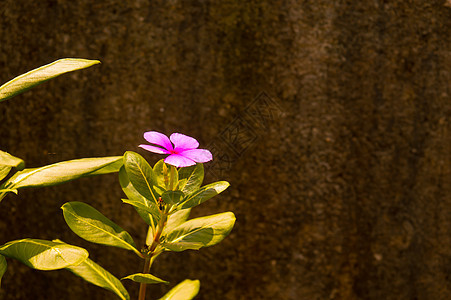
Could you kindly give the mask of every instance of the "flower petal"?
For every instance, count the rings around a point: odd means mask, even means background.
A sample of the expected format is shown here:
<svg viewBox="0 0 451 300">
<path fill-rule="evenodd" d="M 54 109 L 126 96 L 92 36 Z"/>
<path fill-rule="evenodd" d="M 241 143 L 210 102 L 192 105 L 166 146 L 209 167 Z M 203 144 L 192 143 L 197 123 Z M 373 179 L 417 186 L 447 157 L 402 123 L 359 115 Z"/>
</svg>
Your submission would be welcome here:
<svg viewBox="0 0 451 300">
<path fill-rule="evenodd" d="M 173 147 L 168 137 L 165 135 L 161 133 L 154 131 L 150 131 L 145 133 L 144 132 L 144 137 L 149 143 L 158 145 L 163 147 L 168 150 L 173 150 Z"/>
<path fill-rule="evenodd" d="M 202 163 L 207 162 L 212 160 L 212 155 L 210 151 L 205 149 L 190 149 L 192 150 L 187 150 L 180 153 L 178 154 L 199 163 Z"/>
<path fill-rule="evenodd" d="M 138 146 L 140 147 L 151 152 L 161 154 L 169 154 L 171 153 L 167 150 L 162 148 L 149 145 L 142 144 Z"/>
<path fill-rule="evenodd" d="M 171 134 L 170 139 L 174 145 L 176 149 L 193 149 L 198 148 L 199 144 L 197 140 L 191 137 L 178 133 L 175 133 Z"/>
<path fill-rule="evenodd" d="M 186 157 L 178 154 L 173 154 L 169 156 L 163 161 L 166 163 L 172 165 L 176 167 L 184 167 L 191 166 L 196 164 L 196 162 L 195 162 L 189 158 Z"/>
</svg>

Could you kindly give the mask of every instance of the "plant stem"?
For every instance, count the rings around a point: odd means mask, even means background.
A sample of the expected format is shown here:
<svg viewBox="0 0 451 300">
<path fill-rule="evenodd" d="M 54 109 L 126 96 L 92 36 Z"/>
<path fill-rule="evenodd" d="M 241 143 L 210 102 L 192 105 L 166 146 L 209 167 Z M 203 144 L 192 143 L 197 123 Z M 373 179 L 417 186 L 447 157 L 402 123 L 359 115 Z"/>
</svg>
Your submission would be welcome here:
<svg viewBox="0 0 451 300">
<path fill-rule="evenodd" d="M 143 274 L 147 274 L 150 272 L 150 268 L 153 261 L 153 255 L 157 256 L 159 254 L 158 253 L 155 255 L 155 251 L 160 242 L 160 238 L 167 221 L 167 216 L 166 211 L 162 212 L 160 220 L 157 226 L 157 229 L 152 243 L 150 246 L 149 251 L 145 259 L 145 262 L 143 270 Z M 140 283 L 139 297 L 138 300 L 145 300 L 146 292 L 146 288 L 147 284 L 145 283 Z"/>
<path fill-rule="evenodd" d="M 145 300 L 147 284 L 143 283 L 140 283 L 139 298 L 137 299 L 141 300 Z M 151 256 L 147 256 L 145 259 L 145 262 L 143 272 L 145 274 L 149 273 L 151 265 Z"/>
<path fill-rule="evenodd" d="M 164 228 L 167 222 L 168 214 L 170 207 L 166 206 L 164 210 L 160 212 L 160 219 L 156 229 L 152 244 L 150 246 L 146 256 L 144 265 L 143 274 L 147 274 L 150 272 L 150 268 L 154 259 L 162 252 L 158 250 L 155 254 L 156 247 L 160 244 L 160 238 Z M 173 190 L 175 182 L 175 173 L 176 169 L 172 166 L 170 166 L 169 186 L 169 190 Z M 139 297 L 138 300 L 145 300 L 146 293 L 146 289 L 147 283 L 140 283 Z M 165 185 L 167 185 L 167 170 L 164 175 L 165 175 Z"/>
</svg>

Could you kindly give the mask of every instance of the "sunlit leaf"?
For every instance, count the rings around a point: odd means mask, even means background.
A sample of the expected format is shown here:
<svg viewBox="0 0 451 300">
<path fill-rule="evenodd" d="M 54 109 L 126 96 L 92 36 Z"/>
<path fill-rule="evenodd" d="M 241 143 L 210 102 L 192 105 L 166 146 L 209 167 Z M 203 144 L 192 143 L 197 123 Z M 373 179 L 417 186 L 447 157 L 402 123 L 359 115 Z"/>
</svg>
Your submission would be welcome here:
<svg viewBox="0 0 451 300">
<path fill-rule="evenodd" d="M 163 231 L 162 235 L 165 236 L 175 228 L 183 223 L 188 219 L 191 209 L 183 209 L 185 210 L 180 210 L 168 216 L 167 223 L 163 230 Z"/>
<path fill-rule="evenodd" d="M 150 274 L 136 273 L 122 278 L 122 280 L 127 279 L 140 283 L 153 284 L 162 283 L 167 284 L 170 282 L 161 279 L 155 276 Z"/>
<path fill-rule="evenodd" d="M 110 172 L 115 172 L 119 171 L 118 162 L 122 160 L 122 156 L 115 156 L 111 157 L 87 158 L 60 162 L 42 167 L 38 168 L 28 169 L 15 173 L 11 178 L 7 180 L 4 186 L 10 188 L 39 187 L 55 185 L 83 177 L 101 174 L 95 172 L 104 172 L 102 170 Z M 115 168 L 109 169 L 111 165 L 117 166 Z"/>
<path fill-rule="evenodd" d="M 159 220 L 160 216 L 158 206 L 149 200 L 148 200 L 144 198 L 142 199 L 122 199 L 122 202 L 134 206 L 138 211 L 138 209 L 145 212 L 149 214 L 153 217 L 153 222 L 156 222 L 155 223 Z"/>
<path fill-rule="evenodd" d="M 106 165 L 103 167 L 93 172 L 89 173 L 88 177 L 89 176 L 93 176 L 106 174 L 118 172 L 123 165 L 123 159 L 118 159 L 118 160 Z M 122 158 L 122 157 L 123 156 L 119 157 Z"/>
<path fill-rule="evenodd" d="M 101 62 L 97 60 L 67 58 L 65 59 L 61 59 L 49 64 L 30 71 L 17 77 L 6 83 L 0 86 L 0 102 L 10 98 L 46 81 L 65 73 L 89 67 Z"/>
<path fill-rule="evenodd" d="M 166 239 L 163 245 L 166 249 L 173 251 L 182 251 L 190 249 L 196 250 L 205 247 L 212 246 L 220 242 L 229 234 L 233 227 L 235 222 L 235 217 L 232 211 L 218 214 L 194 219 L 193 219 L 183 223 L 175 228 L 167 234 Z"/>
<path fill-rule="evenodd" d="M 153 170 L 154 176 L 155 174 L 154 180 L 154 184 L 166 190 L 169 188 L 169 171 L 170 165 L 165 164 L 163 159 L 161 160 L 160 160 L 154 165 Z"/>
<path fill-rule="evenodd" d="M 6 152 L 0 150 L 0 166 L 3 166 L 14 167 L 19 170 L 21 170 L 24 168 L 25 164 L 23 160 L 12 155 Z"/>
<path fill-rule="evenodd" d="M 139 256 L 141 255 L 129 233 L 99 212 L 99 211 L 87 204 L 80 202 L 68 202 L 62 206 L 64 217 L 66 222 L 73 232 L 85 240 L 95 243 L 122 248 L 133 251 Z"/>
<path fill-rule="evenodd" d="M 124 154 L 124 167 L 128 177 L 128 179 L 133 186 L 141 195 L 150 200 L 153 200 L 157 205 L 157 196 L 155 192 L 152 188 L 152 182 L 154 175 L 153 170 L 145 159 L 140 155 L 134 152 L 128 151 Z"/>
<path fill-rule="evenodd" d="M 83 262 L 76 266 L 72 266 L 65 268 L 68 270 L 87 281 L 95 285 L 111 291 L 124 300 L 129 300 L 130 297 L 127 291 L 119 280 L 109 272 L 88 258 Z"/>
<path fill-rule="evenodd" d="M 164 163 L 164 160 L 160 160 L 154 165 L 153 170 L 154 177 L 152 182 L 154 186 L 154 188 L 160 195 L 167 190 L 176 190 L 178 183 L 179 185 L 178 172 L 177 168 L 171 165 Z M 172 186 L 170 185 L 172 181 Z"/>
<path fill-rule="evenodd" d="M 119 181 L 123 191 L 128 196 L 127 202 L 123 201 L 134 206 L 138 213 L 145 222 L 154 229 L 158 222 L 159 218 L 158 208 L 156 203 L 152 200 L 148 200 L 137 191 L 130 182 L 126 171 L 124 167 L 122 167 L 119 172 Z"/>
<path fill-rule="evenodd" d="M 89 255 L 85 249 L 67 244 L 59 242 L 35 239 L 23 239 L 9 242 L 1 246 L 0 247 L 0 254 L 20 261 L 29 267 L 40 270 L 53 270 L 65 268 L 72 265 L 77 265 L 83 262 Z"/>
<path fill-rule="evenodd" d="M 0 189 L 0 193 L 11 192 L 16 193 L 14 194 L 18 194 L 18 190 L 16 189 Z"/>
<path fill-rule="evenodd" d="M 169 291 L 166 295 L 159 299 L 160 300 L 190 300 L 194 298 L 198 293 L 199 292 L 200 284 L 199 280 L 189 280 L 187 279 L 182 282 Z"/>
<path fill-rule="evenodd" d="M 13 167 L 5 166 L 0 166 L 0 180 L 4 179 L 9 173 L 12 168 Z"/>
<path fill-rule="evenodd" d="M 197 163 L 196 165 L 188 167 L 181 168 L 178 173 L 179 177 L 179 188 L 183 193 L 187 195 L 192 193 L 199 189 L 203 181 L 204 177 L 204 169 L 203 164 Z"/>
<path fill-rule="evenodd" d="M 197 190 L 191 194 L 185 197 L 184 201 L 178 206 L 182 209 L 190 208 L 198 205 L 204 202 L 217 195 L 229 187 L 229 183 L 225 181 L 219 181 L 205 186 Z"/>
<path fill-rule="evenodd" d="M 23 160 L 19 158 L 13 156 L 6 152 L 0 150 L 0 180 L 4 179 L 9 173 L 12 168 L 14 167 L 18 170 L 22 170 L 25 166 L 25 164 Z"/>
<path fill-rule="evenodd" d="M 176 205 L 182 200 L 184 195 L 183 192 L 179 191 L 165 191 L 161 196 L 163 201 L 167 204 L 172 205 Z"/>
</svg>

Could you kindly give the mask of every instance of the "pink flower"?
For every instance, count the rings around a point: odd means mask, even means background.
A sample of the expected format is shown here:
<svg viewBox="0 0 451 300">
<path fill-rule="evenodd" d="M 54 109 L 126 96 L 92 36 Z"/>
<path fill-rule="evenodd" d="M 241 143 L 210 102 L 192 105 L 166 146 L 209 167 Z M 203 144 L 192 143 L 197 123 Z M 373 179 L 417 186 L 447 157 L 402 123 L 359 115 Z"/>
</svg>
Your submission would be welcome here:
<svg viewBox="0 0 451 300">
<path fill-rule="evenodd" d="M 203 149 L 197 149 L 199 145 L 197 140 L 184 134 L 176 133 L 171 134 L 170 138 L 161 133 L 153 131 L 144 133 L 144 137 L 148 142 L 157 146 L 139 144 L 139 147 L 152 152 L 160 154 L 171 154 L 163 160 L 166 163 L 178 167 L 185 167 L 194 165 L 197 163 L 204 163 L 212 160 L 212 155 L 210 151 Z"/>
</svg>

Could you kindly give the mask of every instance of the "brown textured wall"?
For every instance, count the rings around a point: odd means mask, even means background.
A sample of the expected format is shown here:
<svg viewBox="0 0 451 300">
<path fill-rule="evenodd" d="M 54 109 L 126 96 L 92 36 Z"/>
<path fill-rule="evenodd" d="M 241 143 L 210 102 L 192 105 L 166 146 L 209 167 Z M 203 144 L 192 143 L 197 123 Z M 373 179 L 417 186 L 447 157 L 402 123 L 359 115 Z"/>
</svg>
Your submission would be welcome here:
<svg viewBox="0 0 451 300">
<path fill-rule="evenodd" d="M 156 262 L 153 273 L 174 283 L 185 278 L 201 279 L 200 299 L 451 299 L 451 104 L 451 9 L 444 0 L 376 1 L 347 0 L 213 1 L 49 1 L 3 0 L 0 6 L 0 82 L 61 57 L 99 58 L 103 64 L 52 81 L 0 105 L 1 134 L 0 148 L 26 160 L 28 166 L 39 166 L 56 161 L 91 156 L 118 155 L 129 149 L 140 152 L 154 162 L 158 158 L 138 150 L 143 131 L 182 132 L 197 137 L 203 146 L 210 145 L 217 155 L 206 181 L 225 179 L 232 185 L 222 196 L 199 207 L 195 215 L 231 210 L 237 214 L 236 228 L 221 245 L 199 251 L 165 255 Z M 67 201 L 87 201 L 132 233 L 137 240 L 143 240 L 146 229 L 132 208 L 120 204 L 121 193 L 115 174 L 50 188 L 22 191 L 18 197 L 10 196 L 0 204 L 0 243 L 23 237 L 56 238 L 87 247 L 92 258 L 120 277 L 142 269 L 133 254 L 84 242 L 69 231 L 58 208 Z M 9 260 L 8 270 L 2 282 L 1 299 L 105 299 L 112 294 L 85 283 L 67 272 L 37 272 Z M 166 287 L 152 287 L 153 299 L 159 297 Z M 132 296 L 136 298 L 137 286 L 125 282 Z"/>
</svg>

